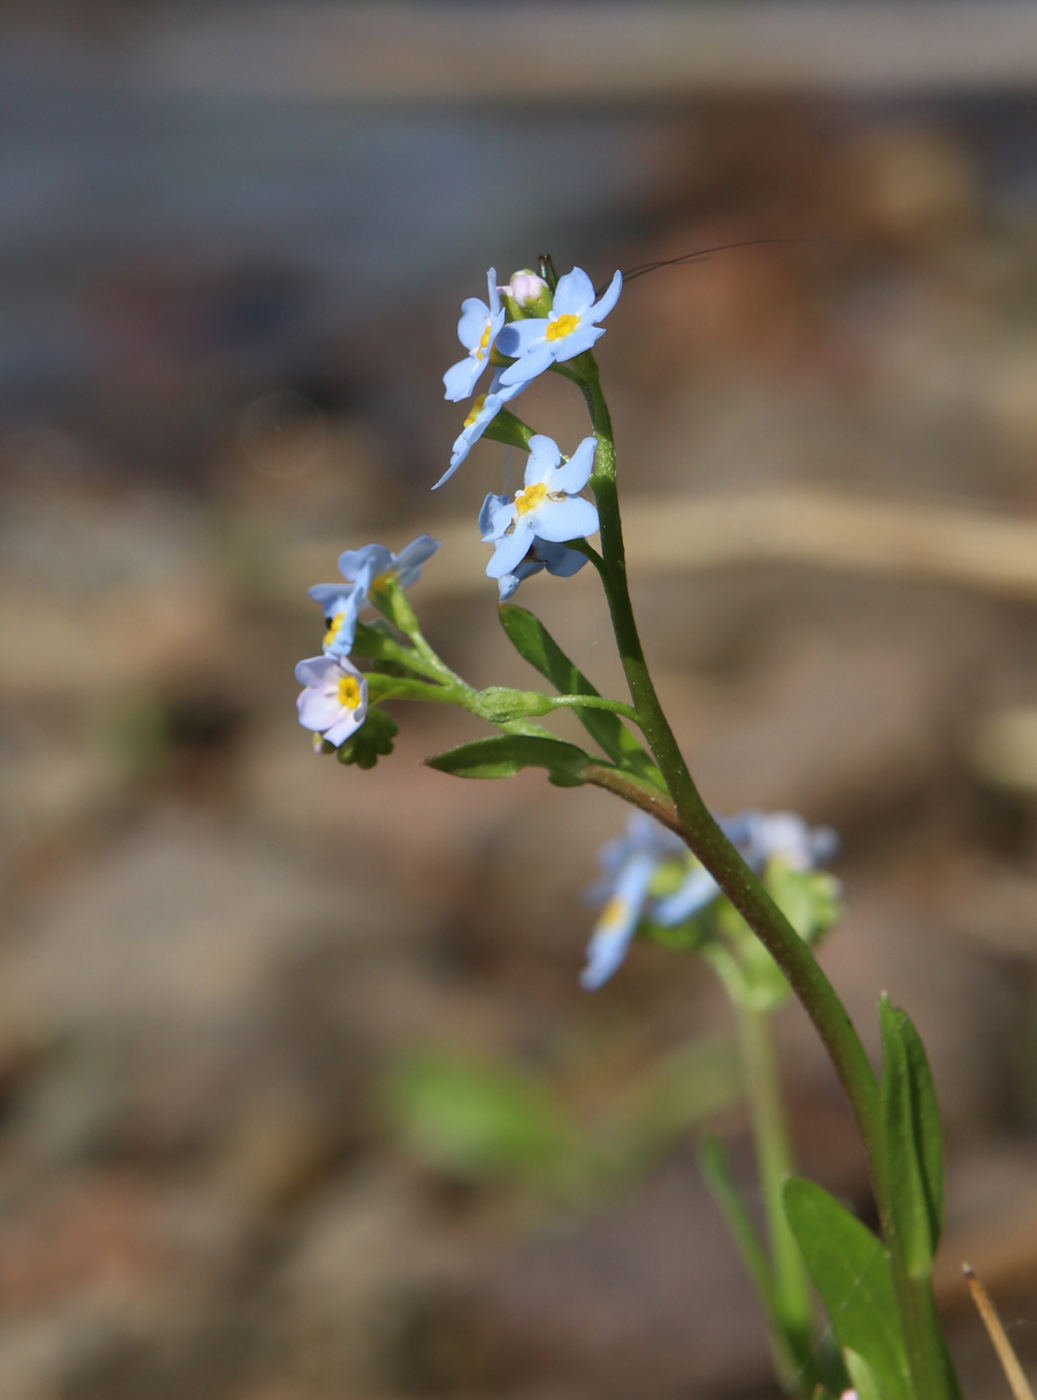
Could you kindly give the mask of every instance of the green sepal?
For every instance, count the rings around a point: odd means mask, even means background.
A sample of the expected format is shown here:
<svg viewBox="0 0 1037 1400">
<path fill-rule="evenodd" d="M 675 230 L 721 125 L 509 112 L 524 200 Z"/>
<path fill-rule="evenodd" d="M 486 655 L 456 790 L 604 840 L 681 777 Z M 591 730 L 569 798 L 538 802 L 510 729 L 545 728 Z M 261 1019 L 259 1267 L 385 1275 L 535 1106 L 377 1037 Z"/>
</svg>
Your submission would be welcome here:
<svg viewBox="0 0 1037 1400">
<path fill-rule="evenodd" d="M 913 1400 L 906 1350 L 900 1324 L 890 1265 L 881 1243 L 868 1228 L 815 1183 L 792 1177 L 785 1185 L 784 1198 L 787 1217 L 841 1347 L 863 1356 L 889 1400 Z"/>
<path fill-rule="evenodd" d="M 561 694 L 598 696 L 599 692 L 560 648 L 540 621 L 526 609 L 509 603 L 499 607 L 500 620 L 509 639 L 523 658 L 556 686 Z M 665 791 L 665 781 L 650 756 L 618 716 L 606 710 L 576 708 L 576 716 L 609 758 L 619 767 L 639 776 Z"/>
<path fill-rule="evenodd" d="M 427 766 L 442 772 L 468 778 L 503 778 L 512 776 L 525 767 L 542 767 L 547 770 L 550 783 L 562 787 L 580 786 L 587 781 L 583 771 L 594 761 L 585 751 L 563 741 L 545 737 L 507 734 L 471 742 L 425 760 Z"/>
<path fill-rule="evenodd" d="M 528 452 L 530 440 L 535 434 L 535 430 L 506 408 L 502 407 L 483 431 L 484 438 L 500 442 Z"/>
<path fill-rule="evenodd" d="M 398 662 L 401 647 L 393 636 L 387 623 L 379 619 L 370 624 L 357 621 L 352 653 L 361 656 L 382 662 Z"/>
<path fill-rule="evenodd" d="M 389 714 L 375 706 L 369 706 L 364 722 L 356 732 L 337 749 L 338 762 L 345 764 L 354 764 L 362 769 L 369 769 L 375 766 L 380 756 L 387 756 L 393 752 L 395 738 L 400 728 Z"/>
<path fill-rule="evenodd" d="M 929 1275 L 940 1237 L 943 1206 L 943 1153 L 939 1109 L 929 1064 L 921 1039 L 904 1010 L 894 1007 L 884 993 L 879 1004 L 883 1046 L 881 1101 L 884 1146 L 894 1216 L 901 1239 L 908 1273 L 916 1279 Z"/>
</svg>

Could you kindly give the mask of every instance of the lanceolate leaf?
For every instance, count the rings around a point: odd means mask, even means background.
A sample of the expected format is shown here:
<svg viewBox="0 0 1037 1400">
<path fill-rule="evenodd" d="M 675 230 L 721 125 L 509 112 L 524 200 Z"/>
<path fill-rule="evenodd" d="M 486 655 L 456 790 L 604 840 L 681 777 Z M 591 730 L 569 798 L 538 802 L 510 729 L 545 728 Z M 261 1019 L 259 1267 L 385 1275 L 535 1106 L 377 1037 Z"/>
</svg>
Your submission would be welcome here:
<svg viewBox="0 0 1037 1400">
<path fill-rule="evenodd" d="M 884 995 L 879 1004 L 883 1043 L 883 1068 L 881 1092 L 884 1141 L 893 1207 L 909 1272 L 915 1277 L 925 1277 L 930 1272 L 940 1235 L 943 1204 L 943 1159 L 939 1110 L 929 1064 L 920 1037 L 905 1012 L 894 1007 Z"/>
<path fill-rule="evenodd" d="M 542 767 L 548 770 L 549 781 L 560 787 L 578 786 L 587 781 L 583 774 L 587 765 L 593 762 L 591 756 L 576 746 L 546 737 L 508 734 L 472 742 L 425 760 L 427 765 L 439 771 L 467 778 L 509 778 L 525 767 Z"/>
<path fill-rule="evenodd" d="M 599 692 L 564 653 L 538 619 L 528 611 L 515 605 L 505 604 L 499 609 L 502 626 L 521 656 L 554 684 L 560 694 L 581 694 L 597 696 Z M 614 763 L 664 788 L 666 784 L 650 756 L 618 716 L 607 711 L 592 709 L 577 709 L 575 713 L 583 725 Z"/>
<path fill-rule="evenodd" d="M 912 1400 L 909 1374 L 889 1264 L 880 1241 L 858 1220 L 815 1183 L 793 1177 L 785 1185 L 785 1203 L 789 1221 L 804 1256 L 811 1277 L 820 1294 L 840 1346 L 863 1357 L 888 1400 Z"/>
</svg>

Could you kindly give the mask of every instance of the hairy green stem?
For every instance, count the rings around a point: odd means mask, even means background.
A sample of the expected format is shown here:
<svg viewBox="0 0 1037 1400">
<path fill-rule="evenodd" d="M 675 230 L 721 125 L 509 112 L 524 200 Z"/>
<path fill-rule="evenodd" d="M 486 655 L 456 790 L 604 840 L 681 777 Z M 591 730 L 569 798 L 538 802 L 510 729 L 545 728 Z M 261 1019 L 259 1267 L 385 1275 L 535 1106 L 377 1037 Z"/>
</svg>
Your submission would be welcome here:
<svg viewBox="0 0 1037 1400">
<path fill-rule="evenodd" d="M 777 961 L 823 1041 L 853 1109 L 868 1156 L 885 1245 L 891 1264 L 913 1380 L 919 1400 L 951 1399 L 955 1394 L 942 1361 L 942 1339 L 933 1335 L 931 1319 L 907 1273 L 893 1216 L 883 1144 L 878 1082 L 859 1037 L 836 992 L 808 947 L 721 830 L 697 789 L 659 701 L 644 656 L 630 598 L 616 480 L 616 462 L 611 422 L 594 358 L 588 351 L 564 367 L 565 375 L 579 384 L 588 405 L 598 443 L 592 485 L 599 510 L 602 561 L 599 568 L 629 689 L 646 738 L 673 797 L 680 822 L 680 834 Z"/>
</svg>

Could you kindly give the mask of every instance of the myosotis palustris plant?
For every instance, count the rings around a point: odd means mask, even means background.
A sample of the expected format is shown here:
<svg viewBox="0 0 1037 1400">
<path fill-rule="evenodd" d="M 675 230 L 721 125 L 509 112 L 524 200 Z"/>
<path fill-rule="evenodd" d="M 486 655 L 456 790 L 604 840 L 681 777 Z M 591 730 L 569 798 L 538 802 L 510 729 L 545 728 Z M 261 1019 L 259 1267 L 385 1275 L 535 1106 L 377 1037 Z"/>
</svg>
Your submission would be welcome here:
<svg viewBox="0 0 1037 1400">
<path fill-rule="evenodd" d="M 877 1075 L 839 998 L 811 950 L 838 915 L 838 883 L 819 867 L 836 847 L 834 835 L 787 813 L 716 818 L 704 804 L 663 710 L 641 645 L 628 587 L 613 432 L 593 348 L 622 289 L 618 272 L 600 297 L 582 269 L 557 277 L 549 258 L 500 286 L 490 268 L 486 297 L 465 300 L 457 332 L 467 354 L 443 376 L 448 400 L 472 400 L 439 487 L 460 467 L 481 435 L 527 452 L 523 486 L 512 495 L 489 493 L 479 516 L 482 538 L 494 548 L 486 573 L 498 582 L 502 626 L 519 652 L 553 686 L 553 691 L 471 687 L 428 645 L 406 593 L 439 545 L 423 535 L 395 555 L 379 544 L 345 552 L 339 560 L 343 581 L 310 590 L 326 616 L 322 655 L 299 663 L 299 714 L 319 750 L 366 769 L 391 752 L 397 726 L 380 702 L 403 698 L 461 706 L 498 732 L 426 760 L 433 769 L 465 778 L 501 778 L 534 765 L 559 787 L 595 784 L 635 807 L 625 835 L 603 849 L 602 905 L 581 983 L 594 990 L 617 970 L 634 936 L 702 957 L 714 968 L 734 1007 L 766 1222 L 762 1238 L 731 1179 L 722 1145 L 713 1138 L 702 1143 L 702 1166 L 762 1298 L 780 1380 L 804 1396 L 837 1394 L 852 1385 L 864 1400 L 955 1400 L 959 1391 L 935 1312 L 931 1278 L 942 1215 L 942 1147 L 938 1109 L 924 1049 L 907 1015 L 881 999 L 882 1067 Z M 851 1103 L 868 1158 L 881 1231 L 878 1238 L 820 1187 L 796 1177 L 770 1023 L 772 1013 L 791 990 L 817 1029 Z M 526 577 L 541 570 L 566 578 L 589 562 L 600 575 L 629 692 L 626 702 L 602 696 L 532 614 L 508 601 Z M 589 411 L 591 432 L 568 455 L 508 407 L 545 371 L 560 374 L 579 387 Z M 563 706 L 576 712 L 597 751 L 564 741 L 538 721 Z M 829 1324 L 819 1339 L 811 1283 L 824 1305 Z M 382 616 L 369 623 L 360 618 L 369 607 Z"/>
</svg>

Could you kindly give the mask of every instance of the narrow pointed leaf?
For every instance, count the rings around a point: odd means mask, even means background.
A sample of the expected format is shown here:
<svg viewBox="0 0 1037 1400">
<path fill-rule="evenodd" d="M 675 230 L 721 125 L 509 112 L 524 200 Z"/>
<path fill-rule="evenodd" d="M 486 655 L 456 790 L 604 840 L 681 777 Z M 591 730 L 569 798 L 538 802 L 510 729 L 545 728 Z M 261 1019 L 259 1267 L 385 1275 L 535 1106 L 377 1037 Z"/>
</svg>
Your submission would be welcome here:
<svg viewBox="0 0 1037 1400">
<path fill-rule="evenodd" d="M 796 1177 L 786 1182 L 784 1198 L 789 1221 L 841 1347 L 862 1355 L 890 1400 L 912 1400 L 909 1373 L 889 1264 L 880 1241 L 858 1220 L 818 1185 Z"/>
<path fill-rule="evenodd" d="M 547 771 L 550 782 L 561 787 L 579 786 L 588 780 L 583 775 L 587 765 L 593 762 L 591 756 L 576 746 L 546 737 L 506 734 L 469 743 L 425 760 L 427 765 L 439 771 L 466 778 L 501 778 L 513 776 L 525 767 L 544 767 Z"/>
<path fill-rule="evenodd" d="M 507 603 L 499 608 L 501 621 L 507 635 L 521 655 L 554 685 L 561 694 L 582 694 L 596 696 L 600 693 L 560 648 L 543 625 L 531 612 Z M 665 788 L 663 777 L 647 752 L 618 716 L 605 710 L 577 709 L 574 713 L 610 759 L 619 766 Z"/>
<path fill-rule="evenodd" d="M 883 1067 L 881 1093 L 883 1132 L 894 1213 L 903 1244 L 908 1270 L 915 1278 L 929 1275 L 940 1236 L 943 1204 L 943 1163 L 940 1115 L 929 1064 L 920 1037 L 905 1012 L 893 1006 L 885 995 L 879 1004 L 883 1043 Z"/>
<path fill-rule="evenodd" d="M 724 1218 L 772 1324 L 776 1325 L 777 1312 L 772 1272 L 764 1245 L 734 1182 L 726 1149 L 720 1139 L 710 1133 L 699 1145 L 699 1164 L 708 1189 Z"/>
</svg>

